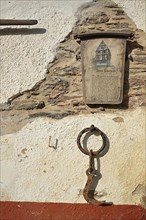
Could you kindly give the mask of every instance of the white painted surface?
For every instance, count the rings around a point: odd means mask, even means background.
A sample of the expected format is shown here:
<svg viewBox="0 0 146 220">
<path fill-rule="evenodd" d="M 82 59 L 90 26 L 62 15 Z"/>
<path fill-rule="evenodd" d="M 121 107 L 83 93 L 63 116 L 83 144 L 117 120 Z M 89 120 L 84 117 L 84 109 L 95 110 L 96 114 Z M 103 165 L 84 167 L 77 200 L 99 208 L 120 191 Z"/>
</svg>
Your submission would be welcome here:
<svg viewBox="0 0 146 220">
<path fill-rule="evenodd" d="M 132 193 L 140 183 L 144 186 L 145 170 L 145 127 L 145 111 L 138 109 L 134 111 L 120 112 L 116 114 L 108 114 L 104 113 L 69 117 L 58 121 L 45 118 L 39 118 L 24 127 L 19 132 L 1 137 L 1 178 L 2 200 L 37 201 L 59 202 L 84 203 L 84 201 L 81 190 L 83 189 L 86 181 L 86 176 L 85 172 L 88 167 L 89 157 L 81 153 L 77 147 L 76 140 L 78 133 L 84 128 L 88 127 L 92 124 L 98 127 L 107 134 L 110 144 L 109 150 L 105 156 L 100 158 L 100 164 L 102 177 L 99 182 L 96 188 L 98 195 L 106 194 L 106 196 L 101 196 L 101 200 L 105 199 L 108 201 L 112 201 L 116 204 L 139 204 L 143 192 L 139 192 L 132 197 Z M 88 146 L 92 147 L 96 151 L 100 145 L 99 137 L 91 136 L 88 141 Z M 51 145 L 55 145 L 55 140 L 58 139 L 57 150 L 48 147 L 49 137 L 52 136 Z M 112 119 L 116 117 L 121 117 L 121 122 L 116 122 Z"/>
<path fill-rule="evenodd" d="M 44 29 L 45 33 L 39 34 L 23 34 L 25 30 L 21 34 L 15 35 L 4 35 L 0 37 L 1 43 L 1 102 L 6 102 L 8 98 L 17 93 L 25 90 L 30 89 L 39 81 L 43 78 L 46 71 L 48 63 L 52 61 L 54 57 L 56 47 L 59 42 L 63 40 L 71 31 L 76 19 L 74 15 L 78 7 L 87 0 L 72 1 L 68 0 L 60 1 L 19 1 L 16 0 L 12 1 L 1 1 L 0 14 L 3 19 L 38 19 L 38 24 L 34 26 L 21 26 L 21 28 L 39 28 Z M 8 26 L 3 26 L 3 28 L 8 28 Z M 18 26 L 13 26 L 13 28 L 18 28 Z"/>
<path fill-rule="evenodd" d="M 136 188 L 140 184 L 144 186 L 145 166 L 145 115 L 143 110 L 138 109 L 132 112 L 127 110 L 116 114 L 102 113 L 103 114 L 86 115 L 70 117 L 57 121 L 45 118 L 39 118 L 24 127 L 19 132 L 1 137 L 1 194 L 2 200 L 25 201 L 74 202 L 85 202 L 82 195 L 81 189 L 83 189 L 86 181 L 86 176 L 85 172 L 88 167 L 88 157 L 82 154 L 78 149 L 76 143 L 76 139 L 79 132 L 84 128 L 93 124 L 97 126 L 107 134 L 110 142 L 110 148 L 106 155 L 100 159 L 102 177 L 99 182 L 97 188 L 98 195 L 107 194 L 99 199 L 103 200 L 112 201 L 116 204 L 139 204 L 141 201 L 142 192 L 136 192 L 132 197 L 132 193 Z M 43 78 L 48 64 L 54 57 L 56 45 L 70 32 L 75 21 L 74 13 L 83 1 L 15 1 L 1 1 L 1 18 L 38 19 L 39 24 L 32 28 L 45 28 L 47 32 L 43 34 L 25 35 L 9 35 L 1 36 L 1 85 L 2 95 L 1 102 L 5 102 L 11 96 L 19 92 L 30 88 L 37 82 Z M 124 9 L 140 28 L 144 29 L 144 22 L 143 18 L 144 14 L 144 1 L 122 1 L 114 0 L 118 3 L 123 5 Z M 58 145 L 56 150 L 48 147 L 49 136 L 52 136 L 51 144 L 54 144 L 56 139 L 58 139 Z M 92 137 L 94 141 L 89 141 L 89 145 L 94 146 L 96 150 L 98 137 Z M 119 123 L 111 120 L 117 116 L 123 118 L 124 122 Z"/>
<path fill-rule="evenodd" d="M 123 1 L 119 0 L 114 0 L 114 2 L 118 4 L 120 7 L 121 5 L 123 9 L 132 20 L 134 21 L 138 28 L 143 30 L 146 31 L 146 0 L 121 0 Z"/>
<path fill-rule="evenodd" d="M 25 90 L 30 89 L 39 81 L 43 78 L 45 73 L 47 69 L 48 64 L 53 60 L 55 53 L 55 49 L 58 43 L 64 39 L 68 34 L 71 30 L 75 21 L 75 17 L 74 14 L 81 4 L 91 0 L 82 0 L 72 1 L 68 0 L 60 1 L 20 1 L 16 0 L 10 1 L 2 1 L 1 2 L 0 12 L 1 18 L 14 19 L 37 19 L 39 23 L 35 26 L 31 26 L 27 28 L 41 28 L 46 29 L 46 32 L 41 34 L 32 34 L 26 35 L 22 34 L 16 35 L 8 35 L 0 36 L 1 44 L 0 50 L 1 52 L 1 97 L 0 99 L 2 103 L 7 101 L 8 98 L 17 93 Z M 139 28 L 145 29 L 145 0 L 125 0 L 121 2 L 120 0 L 115 0 L 115 2 L 122 6 L 127 13 L 135 22 Z"/>
</svg>

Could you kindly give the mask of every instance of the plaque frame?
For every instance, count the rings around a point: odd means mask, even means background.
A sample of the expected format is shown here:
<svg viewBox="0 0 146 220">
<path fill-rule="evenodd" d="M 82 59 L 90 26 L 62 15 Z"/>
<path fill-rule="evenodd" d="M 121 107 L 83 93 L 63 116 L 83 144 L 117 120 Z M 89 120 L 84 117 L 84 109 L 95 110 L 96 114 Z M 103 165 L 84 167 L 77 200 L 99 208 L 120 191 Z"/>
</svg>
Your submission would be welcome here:
<svg viewBox="0 0 146 220">
<path fill-rule="evenodd" d="M 105 32 L 87 33 L 81 34 L 77 36 L 81 41 L 81 49 L 82 71 L 83 97 L 86 104 L 121 104 L 123 100 L 123 90 L 125 70 L 126 45 L 127 39 L 132 37 L 134 34 L 128 31 L 129 32 Z"/>
</svg>

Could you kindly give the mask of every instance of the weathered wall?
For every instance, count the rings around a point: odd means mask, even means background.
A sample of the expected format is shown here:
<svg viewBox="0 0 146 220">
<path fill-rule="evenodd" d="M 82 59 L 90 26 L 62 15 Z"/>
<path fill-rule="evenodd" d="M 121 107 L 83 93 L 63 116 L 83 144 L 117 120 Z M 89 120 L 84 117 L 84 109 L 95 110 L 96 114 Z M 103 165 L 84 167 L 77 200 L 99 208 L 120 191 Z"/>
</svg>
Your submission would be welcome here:
<svg viewBox="0 0 146 220">
<path fill-rule="evenodd" d="M 63 2 L 55 1 L 16 1 L 18 0 L 10 1 L 5 1 L 1 0 L 1 18 L 38 19 L 38 25 L 31 27 L 21 27 L 22 29 L 18 31 L 16 30 L 9 30 L 5 29 L 1 30 L 0 36 L 1 42 L 1 102 L 3 103 L 7 101 L 9 97 L 25 90 L 30 89 L 39 81 L 44 78 L 44 76 L 47 71 L 48 67 L 48 63 L 54 59 L 56 45 L 66 37 L 70 32 L 76 19 L 74 14 L 77 9 L 82 3 L 87 2 L 87 0 L 69 1 L 67 0 Z M 136 24 L 139 29 L 145 30 L 145 0 L 139 0 L 141 1 L 133 0 L 134 1 L 128 0 L 122 1 L 116 0 L 114 1 L 118 3 L 124 7 L 124 9 L 133 20 Z M 103 0 L 102 2 L 108 2 Z M 132 13 L 136 10 L 136 13 Z"/>
<path fill-rule="evenodd" d="M 116 2 L 119 6 L 123 6 L 122 7 L 126 13 L 127 13 L 129 17 L 133 19 L 133 20 L 136 24 L 138 28 L 143 30 L 146 31 L 146 1 L 144 0 L 131 0 L 133 1 L 129 0 L 114 0 L 114 2 Z"/>
<path fill-rule="evenodd" d="M 15 71 L 10 72 L 9 66 L 9 62 L 1 63 L 6 67 L 8 71 L 2 71 L 5 75 L 10 74 L 11 78 L 15 72 L 15 80 L 18 86 L 15 91 L 11 89 L 15 87 L 11 80 L 7 81 L 7 77 L 2 78 L 3 90 L 4 97 L 3 101 L 9 100 L 7 103 L 1 105 L 1 123 L 3 127 L 1 131 L 2 154 L 1 158 L 2 174 L 1 178 L 2 200 L 6 200 L 64 202 L 85 202 L 82 195 L 82 190 L 86 181 L 86 177 L 85 172 L 88 167 L 88 157 L 82 154 L 77 147 L 76 140 L 78 134 L 83 128 L 88 127 L 93 124 L 105 132 L 109 140 L 109 148 L 104 156 L 100 158 L 100 178 L 97 185 L 96 192 L 96 198 L 103 200 L 112 201 L 117 204 L 125 203 L 128 204 L 139 204 L 146 205 L 145 184 L 145 118 L 144 106 L 145 104 L 144 87 L 144 75 L 146 71 L 145 56 L 146 56 L 145 39 L 145 34 L 142 30 L 138 30 L 143 26 L 137 26 L 139 19 L 133 21 L 125 12 L 114 3 L 110 1 L 99 1 L 82 6 L 76 14 L 76 18 L 74 16 L 75 10 L 82 2 L 70 2 L 65 1 L 66 7 L 61 3 L 45 2 L 37 4 L 32 10 L 32 17 L 27 14 L 28 18 L 40 18 L 40 27 L 46 28 L 47 32 L 43 34 L 25 36 L 21 35 L 5 35 L 1 36 L 3 41 L 15 39 L 20 45 L 20 40 L 25 53 L 23 42 L 29 50 L 28 57 L 35 59 L 35 54 L 38 59 L 44 56 L 45 58 L 38 68 L 36 63 L 36 69 L 30 68 L 26 57 L 21 67 L 19 62 L 19 68 Z M 108 31 L 124 31 L 129 30 L 135 33 L 134 38 L 127 40 L 127 53 L 125 73 L 124 92 L 124 102 L 119 106 L 95 106 L 93 107 L 85 105 L 82 95 L 81 61 L 80 50 L 80 45 L 78 41 L 75 37 L 78 33 L 101 31 Z M 11 4 L 14 9 L 15 15 L 22 14 L 22 5 L 16 6 L 13 1 L 8 4 L 4 4 L 3 8 L 7 7 L 2 13 L 8 13 Z M 87 142 L 96 149 L 101 143 L 98 137 L 91 136 Z M 24 87 L 20 90 L 20 82 L 16 77 L 17 75 L 26 70 L 23 65 L 26 60 L 28 74 L 23 74 L 24 80 L 19 76 L 23 83 Z M 42 26 L 48 22 L 48 16 L 53 24 L 59 23 L 57 27 L 53 26 L 56 32 L 50 33 L 52 26 Z M 30 40 L 40 38 L 40 48 L 43 44 L 42 49 L 38 54 L 38 49 L 34 47 L 39 41 L 26 40 L 28 36 Z M 57 140 L 57 144 L 54 149 L 48 146 L 49 140 L 49 136 L 52 136 L 51 145 L 55 145 Z M 6 46 L 4 42 L 2 45 L 5 54 L 2 59 L 7 57 L 8 53 L 4 49 Z M 51 59 L 47 54 L 52 54 L 56 58 L 50 63 Z M 65 40 L 56 47 L 56 44 L 65 38 Z M 10 88 L 6 94 L 6 83 Z M 12 44 L 8 49 L 12 53 Z M 69 15 L 72 20 L 65 20 Z M 19 57 L 20 53 L 16 52 L 15 56 Z M 32 43 L 31 51 L 28 43 Z M 62 17 L 62 21 L 60 21 L 60 12 Z M 8 59 L 11 63 L 12 56 Z M 51 38 L 47 38 L 49 32 Z M 23 7 L 27 5 L 24 1 Z M 77 20 L 76 25 L 72 25 Z M 53 54 L 54 47 L 56 50 Z M 44 69 L 46 72 L 44 76 Z"/>
<path fill-rule="evenodd" d="M 144 133 L 144 111 L 140 110 L 120 112 L 114 114 L 108 114 L 104 113 L 89 115 L 73 116 L 57 121 L 45 118 L 40 118 L 28 124 L 16 133 L 2 136 L 1 176 L 2 200 L 22 201 L 69 202 L 76 203 L 85 202 L 82 194 L 84 186 L 86 182 L 86 170 L 88 167 L 89 157 L 81 153 L 77 147 L 76 141 L 78 133 L 84 128 L 94 124 L 104 131 L 109 139 L 110 145 L 106 148 L 107 153 L 99 159 L 98 166 L 100 166 L 100 178 L 96 190 L 96 198 L 100 200 L 105 200 L 114 202 L 114 204 L 137 204 L 144 203 L 145 198 L 144 195 L 145 160 Z M 88 140 L 87 147 L 97 150 L 101 145 L 101 140 L 95 136 L 91 136 Z M 49 136 L 51 136 L 51 145 L 57 149 L 49 148 Z M 56 146 L 56 138 L 58 141 Z"/>
<path fill-rule="evenodd" d="M 48 63 L 52 61 L 54 57 L 56 45 L 66 37 L 70 32 L 75 22 L 75 18 L 74 14 L 77 8 L 81 5 L 82 1 L 66 1 L 62 2 L 56 1 L 14 1 L 1 1 L 1 18 L 6 19 L 38 19 L 38 25 L 34 26 L 23 26 L 18 30 L 8 30 L 2 27 L 0 39 L 1 37 L 1 102 L 6 102 L 8 98 L 17 93 L 25 90 L 30 89 L 39 81 L 43 79 L 48 67 L 47 68 Z M 14 26 L 15 29 L 19 26 Z"/>
</svg>

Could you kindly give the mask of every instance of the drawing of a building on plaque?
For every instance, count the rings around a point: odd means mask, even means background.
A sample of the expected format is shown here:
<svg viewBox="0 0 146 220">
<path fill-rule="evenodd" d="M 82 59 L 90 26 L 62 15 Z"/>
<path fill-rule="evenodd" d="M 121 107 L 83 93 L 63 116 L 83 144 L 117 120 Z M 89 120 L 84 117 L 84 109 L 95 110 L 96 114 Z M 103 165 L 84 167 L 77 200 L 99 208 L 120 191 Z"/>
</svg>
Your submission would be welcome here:
<svg viewBox="0 0 146 220">
<path fill-rule="evenodd" d="M 104 43 L 103 39 L 96 50 L 96 54 L 95 59 L 96 66 L 100 67 L 104 67 L 108 66 L 106 67 L 110 66 L 111 54 L 110 50 L 107 46 L 105 42 Z"/>
</svg>

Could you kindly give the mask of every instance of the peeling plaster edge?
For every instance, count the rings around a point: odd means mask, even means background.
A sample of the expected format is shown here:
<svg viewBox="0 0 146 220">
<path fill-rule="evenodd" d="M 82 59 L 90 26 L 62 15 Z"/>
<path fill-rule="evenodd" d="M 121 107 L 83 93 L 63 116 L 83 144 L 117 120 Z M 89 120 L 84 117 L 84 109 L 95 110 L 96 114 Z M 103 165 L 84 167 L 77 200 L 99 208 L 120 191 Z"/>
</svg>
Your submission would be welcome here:
<svg viewBox="0 0 146 220">
<path fill-rule="evenodd" d="M 12 101 L 21 96 L 26 92 L 35 91 L 33 90 L 39 89 L 39 88 L 41 85 L 46 79 L 46 77 L 44 78 L 39 81 L 30 89 L 25 90 L 14 95 L 12 95 L 9 99 L 8 97 L 8 102 L 7 100 L 6 104 L 11 104 Z"/>
<path fill-rule="evenodd" d="M 35 89 L 39 88 L 39 87 L 42 83 L 43 82 L 46 80 L 46 73 L 47 75 L 50 67 L 49 66 L 49 65 L 55 62 L 56 58 L 56 53 L 57 55 L 56 49 L 58 48 L 59 44 L 65 41 L 69 38 L 72 33 L 73 29 L 76 24 L 78 19 L 76 15 L 76 14 L 78 10 L 78 8 L 77 8 L 74 14 L 74 17 L 75 19 L 70 30 L 63 39 L 62 39 L 57 43 L 56 44 L 54 47 L 54 49 L 50 51 L 52 54 L 52 61 L 51 59 L 48 63 L 47 62 L 45 67 L 44 70 L 44 78 L 42 75 L 42 79 L 37 82 L 34 86 L 28 89 L 21 91 L 20 91 L 17 93 L 11 96 L 7 99 L 8 100 L 4 102 L 0 100 L 0 105 L 3 104 L 11 104 L 12 101 L 21 96 L 26 92 L 34 91 Z M 93 2 L 90 0 L 89 1 L 88 3 L 83 2 L 79 7 L 79 9 L 83 5 L 86 4 L 90 4 Z"/>
</svg>

